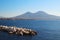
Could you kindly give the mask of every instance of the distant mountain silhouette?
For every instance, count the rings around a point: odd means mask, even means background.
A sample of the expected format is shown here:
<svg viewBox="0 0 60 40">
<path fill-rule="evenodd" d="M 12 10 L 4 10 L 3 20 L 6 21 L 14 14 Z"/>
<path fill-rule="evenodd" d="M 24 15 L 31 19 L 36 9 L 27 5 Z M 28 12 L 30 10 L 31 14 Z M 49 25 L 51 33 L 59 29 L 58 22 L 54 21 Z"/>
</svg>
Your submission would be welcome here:
<svg viewBox="0 0 60 40">
<path fill-rule="evenodd" d="M 1 16 L 0 16 L 0 18 L 5 18 Z"/>
<path fill-rule="evenodd" d="M 28 19 L 36 19 L 45 20 L 49 20 L 60 19 L 60 17 L 52 15 L 49 14 L 43 11 L 39 11 L 35 13 L 27 12 L 21 15 L 20 15 L 12 18 L 17 18 Z"/>
</svg>

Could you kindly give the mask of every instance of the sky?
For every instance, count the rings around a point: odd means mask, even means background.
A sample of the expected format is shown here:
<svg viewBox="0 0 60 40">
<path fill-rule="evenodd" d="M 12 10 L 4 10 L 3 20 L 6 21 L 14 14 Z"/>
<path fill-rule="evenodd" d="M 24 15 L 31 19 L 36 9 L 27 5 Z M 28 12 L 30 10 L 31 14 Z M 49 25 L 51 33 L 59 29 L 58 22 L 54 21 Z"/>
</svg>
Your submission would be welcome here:
<svg viewBox="0 0 60 40">
<path fill-rule="evenodd" d="M 7 17 L 14 17 L 15 16 L 24 14 L 26 12 L 34 12 L 32 13 L 39 11 L 43 11 L 49 14 L 53 15 L 60 16 L 60 0 L 0 0 L 0 16 Z"/>
</svg>

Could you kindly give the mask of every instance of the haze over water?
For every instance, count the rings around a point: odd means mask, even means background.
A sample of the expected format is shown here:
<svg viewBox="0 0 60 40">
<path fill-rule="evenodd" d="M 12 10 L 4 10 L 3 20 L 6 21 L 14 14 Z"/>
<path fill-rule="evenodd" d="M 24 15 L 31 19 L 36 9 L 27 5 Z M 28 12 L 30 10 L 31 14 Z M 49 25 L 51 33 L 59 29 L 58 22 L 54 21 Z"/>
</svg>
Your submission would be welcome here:
<svg viewBox="0 0 60 40">
<path fill-rule="evenodd" d="M 19 36 L 19 35 L 11 35 L 5 32 L 2 32 L 0 31 L 0 40 L 60 40 L 60 0 L 0 0 L 0 18 L 3 18 L 3 19 L 0 19 L 0 25 L 3 25 L 3 26 L 16 26 L 16 27 L 29 28 L 29 29 L 35 30 L 37 32 L 37 35 L 34 36 Z M 26 19 L 23 19 L 23 20 L 22 19 L 21 20 L 19 19 L 19 20 L 13 20 L 11 19 L 10 20 L 8 18 L 10 18 L 10 17 L 16 17 L 17 19 L 18 17 L 20 18 L 21 17 L 21 18 L 26 18 Z M 27 18 L 30 18 L 30 19 L 33 18 L 33 20 L 29 20 L 29 19 L 27 19 Z M 27 14 L 24 14 L 25 13 L 28 12 Z M 36 18 L 36 20 L 34 20 L 34 18 Z M 4 19 L 4 18 L 7 18 L 7 19 Z M 38 12 L 39 10 L 40 12 Z M 46 15 L 45 12 L 46 12 Z M 22 15 L 22 16 L 19 16 Z M 41 18 L 39 19 L 39 18 Z M 52 20 L 52 19 L 54 19 Z M 42 11 L 42 12 L 41 11 Z M 30 12 L 30 13 L 29 12 Z M 33 13 L 33 14 L 32 13 Z M 35 14 L 34 14 L 35 13 Z M 17 16 L 17 17 L 16 16 Z M 38 20 L 37 19 L 38 19 Z M 41 19 L 41 20 L 40 20 Z M 47 19 L 48 19 L 48 20 Z"/>
</svg>

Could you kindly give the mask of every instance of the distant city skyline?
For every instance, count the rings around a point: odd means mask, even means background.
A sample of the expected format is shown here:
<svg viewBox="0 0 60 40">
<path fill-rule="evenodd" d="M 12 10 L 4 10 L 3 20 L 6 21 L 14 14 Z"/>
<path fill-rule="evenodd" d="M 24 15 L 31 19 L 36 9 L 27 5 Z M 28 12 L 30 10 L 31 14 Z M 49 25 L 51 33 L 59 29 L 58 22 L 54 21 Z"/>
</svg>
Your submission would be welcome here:
<svg viewBox="0 0 60 40">
<path fill-rule="evenodd" d="M 33 12 L 34 13 L 38 11 L 43 11 L 49 14 L 53 15 L 60 16 L 60 0 L 0 0 L 0 16 L 7 17 L 11 17 L 23 14 L 26 12 Z"/>
</svg>

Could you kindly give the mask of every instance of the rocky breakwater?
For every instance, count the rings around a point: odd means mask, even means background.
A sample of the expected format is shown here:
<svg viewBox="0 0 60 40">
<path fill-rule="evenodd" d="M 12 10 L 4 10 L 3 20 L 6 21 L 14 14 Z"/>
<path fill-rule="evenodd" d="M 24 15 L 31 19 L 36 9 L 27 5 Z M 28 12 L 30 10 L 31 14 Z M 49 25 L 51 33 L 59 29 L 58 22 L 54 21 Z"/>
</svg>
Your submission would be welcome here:
<svg viewBox="0 0 60 40">
<path fill-rule="evenodd" d="M 38 33 L 33 30 L 24 28 L 13 27 L 15 26 L 12 27 L 10 26 L 2 26 L 1 24 L 0 29 L 0 31 L 8 32 L 8 33 L 12 34 L 23 35 L 21 36 L 26 35 L 36 35 Z"/>
</svg>

